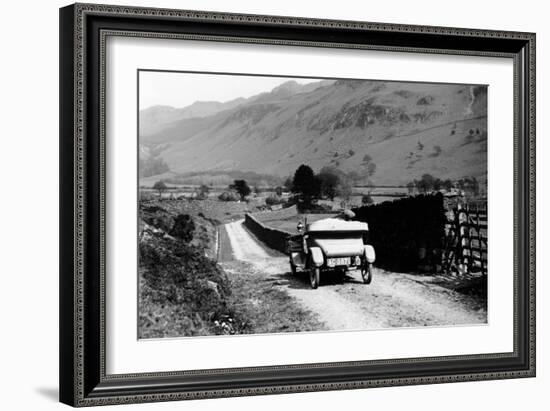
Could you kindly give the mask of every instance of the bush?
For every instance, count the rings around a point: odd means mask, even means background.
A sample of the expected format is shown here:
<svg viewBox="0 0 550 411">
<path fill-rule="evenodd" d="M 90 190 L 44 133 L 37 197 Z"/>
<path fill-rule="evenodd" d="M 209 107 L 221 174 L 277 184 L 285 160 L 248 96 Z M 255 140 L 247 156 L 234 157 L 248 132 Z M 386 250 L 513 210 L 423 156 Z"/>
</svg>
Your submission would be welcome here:
<svg viewBox="0 0 550 411">
<path fill-rule="evenodd" d="M 218 197 L 219 200 L 222 201 L 238 201 L 239 199 L 239 195 L 238 197 L 235 193 L 229 192 L 222 192 Z"/>
<path fill-rule="evenodd" d="M 281 204 L 285 203 L 285 200 L 282 199 L 277 197 L 278 196 L 268 196 L 265 201 L 266 205 L 274 205 Z"/>
<path fill-rule="evenodd" d="M 233 307 L 227 303 L 230 292 L 228 279 L 215 262 L 203 256 L 202 250 L 180 241 L 157 236 L 146 236 L 140 240 L 139 247 L 140 268 L 142 269 L 140 289 L 138 334 L 140 338 L 157 338 L 199 335 L 228 334 L 225 330 L 218 329 L 217 322 L 226 318 L 235 318 Z"/>
<path fill-rule="evenodd" d="M 186 214 L 178 214 L 175 218 L 172 228 L 169 233 L 172 236 L 180 239 L 186 242 L 190 242 L 193 238 L 193 233 L 195 229 L 195 225 L 194 222 L 190 216 Z"/>
<path fill-rule="evenodd" d="M 331 206 L 327 204 L 312 204 L 307 208 L 302 208 L 298 207 L 301 213 L 330 213 L 332 210 L 332 206 Z"/>
<path fill-rule="evenodd" d="M 367 205 L 373 204 L 374 202 L 370 194 L 367 194 L 362 196 L 362 204 Z"/>
</svg>

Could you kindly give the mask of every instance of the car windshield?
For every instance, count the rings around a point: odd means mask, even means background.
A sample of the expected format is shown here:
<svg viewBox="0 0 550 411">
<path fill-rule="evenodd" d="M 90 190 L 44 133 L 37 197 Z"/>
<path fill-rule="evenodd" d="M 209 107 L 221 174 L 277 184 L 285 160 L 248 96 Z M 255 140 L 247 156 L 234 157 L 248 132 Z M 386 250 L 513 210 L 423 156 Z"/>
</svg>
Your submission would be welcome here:
<svg viewBox="0 0 550 411">
<path fill-rule="evenodd" d="M 317 241 L 329 240 L 333 244 L 337 243 L 340 241 L 345 242 L 354 239 L 361 240 L 363 244 L 367 244 L 369 239 L 368 235 L 368 231 L 356 231 L 344 232 L 327 231 L 323 232 L 317 232 L 309 233 L 307 236 L 309 240 L 308 243 L 311 244 Z"/>
<path fill-rule="evenodd" d="M 365 231 L 317 231 L 313 232 L 307 232 L 308 237 L 318 239 L 341 239 L 360 238 L 364 237 L 369 232 Z"/>
</svg>

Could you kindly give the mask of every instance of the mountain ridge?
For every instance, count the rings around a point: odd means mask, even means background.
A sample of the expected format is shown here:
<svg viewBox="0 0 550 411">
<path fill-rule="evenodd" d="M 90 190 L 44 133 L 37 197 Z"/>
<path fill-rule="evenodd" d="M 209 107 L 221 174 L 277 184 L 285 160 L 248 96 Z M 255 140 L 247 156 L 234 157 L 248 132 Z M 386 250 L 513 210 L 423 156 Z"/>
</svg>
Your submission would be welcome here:
<svg viewBox="0 0 550 411">
<path fill-rule="evenodd" d="M 239 103 L 200 117 L 179 118 L 166 122 L 158 132 L 145 133 L 140 124 L 140 153 L 152 150 L 165 161 L 174 174 L 196 171 L 251 171 L 283 177 L 291 175 L 300 164 L 308 164 L 317 171 L 326 166 L 338 168 L 378 184 L 403 184 L 427 172 L 441 178 L 458 179 L 469 175 L 486 180 L 487 148 L 487 86 L 425 83 L 386 82 L 367 80 L 336 80 L 305 87 L 294 82 L 286 82 L 267 92 L 239 101 Z M 373 162 L 376 166 L 374 174 L 369 174 Z"/>
</svg>

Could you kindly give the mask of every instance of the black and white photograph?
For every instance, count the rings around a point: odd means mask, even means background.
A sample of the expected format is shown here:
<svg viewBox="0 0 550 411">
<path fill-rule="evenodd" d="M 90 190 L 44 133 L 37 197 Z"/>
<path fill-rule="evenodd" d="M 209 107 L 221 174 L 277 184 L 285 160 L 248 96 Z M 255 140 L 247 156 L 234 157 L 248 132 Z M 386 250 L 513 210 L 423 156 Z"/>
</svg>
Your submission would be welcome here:
<svg viewBox="0 0 550 411">
<path fill-rule="evenodd" d="M 550 213 L 543 212 L 550 199 L 544 176 L 550 174 L 550 126 L 543 118 L 549 110 L 550 26 L 543 1 L 527 0 L 507 8 L 502 2 L 465 0 L 441 7 L 441 1 L 331 2 L 232 0 L 143 0 L 67 2 L 30 0 L 4 3 L 2 85 L 3 106 L 2 207 L 2 385 L 0 409 L 52 411 L 93 406 L 100 410 L 270 411 L 303 410 L 508 411 L 545 409 L 550 381 L 550 357 L 544 351 L 550 331 L 549 313 L 550 263 L 543 251 L 550 248 Z"/>
<path fill-rule="evenodd" d="M 487 324 L 487 132 L 487 86 L 482 84 L 450 84 L 360 79 L 287 77 L 243 74 L 138 70 L 139 211 L 138 232 L 139 261 L 138 332 L 139 339 L 223 335 L 288 333 Z"/>
</svg>

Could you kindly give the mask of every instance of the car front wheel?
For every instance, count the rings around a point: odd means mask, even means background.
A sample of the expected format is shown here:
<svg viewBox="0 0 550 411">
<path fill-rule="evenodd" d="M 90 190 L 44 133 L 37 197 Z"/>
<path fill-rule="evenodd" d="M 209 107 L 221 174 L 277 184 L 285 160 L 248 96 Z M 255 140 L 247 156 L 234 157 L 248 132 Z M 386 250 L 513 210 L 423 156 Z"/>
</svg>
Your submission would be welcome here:
<svg viewBox="0 0 550 411">
<path fill-rule="evenodd" d="M 320 269 L 319 267 L 311 266 L 310 271 L 309 269 L 310 283 L 312 289 L 317 289 L 319 285 L 320 281 Z"/>
<path fill-rule="evenodd" d="M 370 284 L 372 280 L 373 274 L 373 270 L 372 263 L 365 263 L 361 270 L 362 278 L 364 283 L 366 284 Z"/>
</svg>

